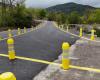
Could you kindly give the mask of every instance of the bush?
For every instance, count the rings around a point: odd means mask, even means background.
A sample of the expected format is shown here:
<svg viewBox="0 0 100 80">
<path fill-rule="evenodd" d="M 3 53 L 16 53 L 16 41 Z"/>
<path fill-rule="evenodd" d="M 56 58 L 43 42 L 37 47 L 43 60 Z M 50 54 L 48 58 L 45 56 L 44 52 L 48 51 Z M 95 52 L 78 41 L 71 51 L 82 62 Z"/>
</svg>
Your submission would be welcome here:
<svg viewBox="0 0 100 80">
<path fill-rule="evenodd" d="M 100 29 L 96 29 L 96 33 L 97 37 L 100 37 Z"/>
</svg>

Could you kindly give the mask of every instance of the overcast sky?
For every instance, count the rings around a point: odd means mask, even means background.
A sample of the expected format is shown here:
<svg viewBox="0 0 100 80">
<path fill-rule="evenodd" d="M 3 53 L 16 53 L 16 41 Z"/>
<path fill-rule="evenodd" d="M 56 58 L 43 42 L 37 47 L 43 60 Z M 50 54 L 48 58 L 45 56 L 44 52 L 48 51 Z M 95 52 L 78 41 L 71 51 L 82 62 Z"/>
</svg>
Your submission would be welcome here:
<svg viewBox="0 0 100 80">
<path fill-rule="evenodd" d="M 26 4 L 27 7 L 31 7 L 40 8 L 44 8 L 55 5 L 60 4 L 71 2 L 73 2 L 81 4 L 90 5 L 96 7 L 100 7 L 100 0 L 26 0 L 25 4 Z"/>
</svg>

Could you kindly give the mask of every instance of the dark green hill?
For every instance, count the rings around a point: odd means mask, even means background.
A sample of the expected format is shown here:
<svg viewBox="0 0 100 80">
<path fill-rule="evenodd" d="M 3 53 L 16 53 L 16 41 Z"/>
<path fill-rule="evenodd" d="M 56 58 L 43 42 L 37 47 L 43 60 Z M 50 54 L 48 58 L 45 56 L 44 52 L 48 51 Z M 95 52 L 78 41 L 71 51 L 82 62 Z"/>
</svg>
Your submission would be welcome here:
<svg viewBox="0 0 100 80">
<path fill-rule="evenodd" d="M 79 14 L 83 14 L 88 10 L 92 10 L 97 8 L 91 7 L 93 6 L 79 4 L 71 2 L 72 3 L 67 3 L 54 6 L 46 8 L 47 11 L 54 12 L 61 12 L 65 13 L 78 12 Z"/>
</svg>

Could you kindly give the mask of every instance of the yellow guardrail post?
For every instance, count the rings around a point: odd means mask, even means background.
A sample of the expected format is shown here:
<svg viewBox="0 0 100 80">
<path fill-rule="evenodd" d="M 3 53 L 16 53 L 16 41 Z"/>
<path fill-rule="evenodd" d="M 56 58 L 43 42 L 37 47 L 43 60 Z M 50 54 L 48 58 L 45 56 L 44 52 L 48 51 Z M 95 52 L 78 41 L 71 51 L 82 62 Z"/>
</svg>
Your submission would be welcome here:
<svg viewBox="0 0 100 80">
<path fill-rule="evenodd" d="M 8 37 L 11 38 L 12 37 L 12 33 L 11 29 L 8 29 Z"/>
<path fill-rule="evenodd" d="M 91 40 L 95 40 L 95 33 L 94 35 L 95 31 L 93 28 L 91 31 Z"/>
<path fill-rule="evenodd" d="M 0 80 L 16 80 L 16 78 L 14 74 L 10 72 L 6 72 L 1 74 L 0 75 Z"/>
<path fill-rule="evenodd" d="M 1 37 L 0 35 L 0 42 L 3 38 L 2 35 Z"/>
<path fill-rule="evenodd" d="M 14 44 L 14 39 L 13 38 L 9 38 L 7 41 L 8 46 L 8 50 L 9 60 L 14 60 L 15 59 L 15 55 Z"/>
<path fill-rule="evenodd" d="M 24 27 L 24 33 L 28 32 L 27 31 L 26 27 Z"/>
<path fill-rule="evenodd" d="M 18 29 L 18 35 L 22 34 L 21 33 L 21 29 L 19 27 Z"/>
<path fill-rule="evenodd" d="M 82 37 L 83 35 L 83 30 L 81 26 L 80 28 L 80 32 L 79 37 Z"/>
<path fill-rule="evenodd" d="M 70 47 L 69 43 L 65 42 L 62 44 L 62 68 L 65 70 L 69 69 L 70 67 L 69 68 L 70 63 L 70 59 L 68 59 L 69 56 L 68 51 Z"/>
</svg>

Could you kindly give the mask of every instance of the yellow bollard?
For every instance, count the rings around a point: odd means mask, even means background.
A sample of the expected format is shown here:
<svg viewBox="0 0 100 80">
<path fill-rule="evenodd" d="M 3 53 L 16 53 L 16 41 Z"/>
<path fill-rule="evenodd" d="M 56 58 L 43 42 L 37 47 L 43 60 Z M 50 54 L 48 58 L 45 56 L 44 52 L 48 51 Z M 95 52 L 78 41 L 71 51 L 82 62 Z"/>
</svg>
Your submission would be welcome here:
<svg viewBox="0 0 100 80">
<path fill-rule="evenodd" d="M 63 57 L 62 62 L 62 67 L 64 70 L 68 70 L 69 69 L 70 61 L 69 59 L 64 59 Z"/>
<path fill-rule="evenodd" d="M 6 72 L 1 74 L 0 75 L 0 80 L 16 80 L 16 78 L 14 74 L 10 72 Z"/>
<path fill-rule="evenodd" d="M 62 44 L 62 68 L 65 70 L 69 69 L 70 61 L 71 60 L 67 58 L 69 57 L 68 51 L 70 47 L 69 43 L 66 42 Z"/>
<path fill-rule="evenodd" d="M 12 36 L 12 34 L 11 29 L 8 29 L 8 37 L 11 38 Z"/>
<path fill-rule="evenodd" d="M 8 33 L 11 33 L 11 29 L 8 29 Z"/>
<path fill-rule="evenodd" d="M 9 60 L 14 60 L 15 58 L 15 53 L 14 46 L 14 42 L 13 38 L 9 38 L 7 41 L 8 46 L 8 50 Z"/>
<path fill-rule="evenodd" d="M 3 38 L 2 35 L 1 37 L 0 35 L 0 42 Z"/>
<path fill-rule="evenodd" d="M 95 40 L 95 33 L 94 35 L 95 31 L 93 28 L 91 31 L 91 40 Z"/>
<path fill-rule="evenodd" d="M 82 37 L 83 35 L 83 30 L 81 26 L 80 31 L 79 37 Z"/>
<path fill-rule="evenodd" d="M 19 27 L 18 29 L 18 35 L 22 34 L 21 33 L 21 29 Z"/>
<path fill-rule="evenodd" d="M 27 31 L 26 27 L 24 27 L 24 33 L 28 32 Z"/>
</svg>

